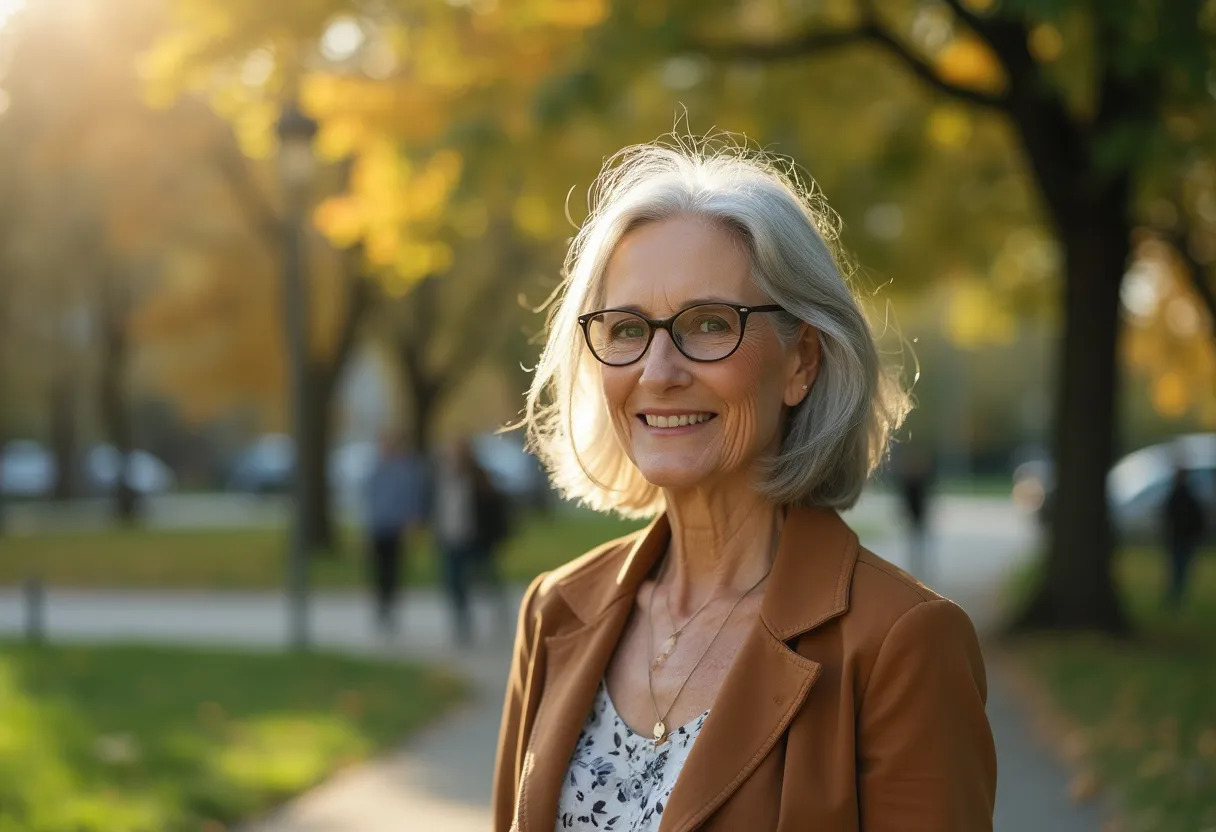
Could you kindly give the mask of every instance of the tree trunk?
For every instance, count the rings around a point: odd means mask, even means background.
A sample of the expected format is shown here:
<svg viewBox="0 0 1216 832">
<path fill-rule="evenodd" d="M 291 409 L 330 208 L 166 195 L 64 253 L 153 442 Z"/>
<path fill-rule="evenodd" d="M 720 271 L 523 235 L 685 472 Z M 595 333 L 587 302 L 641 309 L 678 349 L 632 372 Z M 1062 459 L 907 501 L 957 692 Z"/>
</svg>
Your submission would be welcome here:
<svg viewBox="0 0 1216 832">
<path fill-rule="evenodd" d="M 343 254 L 346 285 L 346 304 L 345 315 L 332 357 L 311 362 L 308 368 L 309 377 L 308 394 L 311 399 L 306 427 L 306 455 L 301 464 L 306 464 L 308 491 L 304 499 L 308 515 L 306 535 L 311 550 L 321 554 L 336 555 L 337 538 L 330 475 L 330 453 L 333 441 L 334 398 L 343 373 L 357 345 L 359 332 L 374 302 L 374 293 L 368 280 L 362 275 L 363 259 L 362 247 L 356 247 Z"/>
<path fill-rule="evenodd" d="M 133 433 L 125 380 L 129 357 L 129 341 L 126 328 L 125 305 L 120 297 L 112 275 L 106 275 L 101 278 L 107 282 L 102 287 L 100 394 L 101 417 L 108 440 L 117 453 L 118 467 L 112 492 L 114 519 L 124 525 L 134 524 L 139 514 L 139 496 L 131 484 L 130 459 L 133 448 Z"/>
<path fill-rule="evenodd" d="M 301 427 L 301 446 L 298 461 L 305 478 L 306 490 L 304 497 L 305 512 L 304 539 L 307 551 L 321 555 L 332 554 L 335 548 L 333 514 L 329 478 L 329 456 L 332 428 L 332 399 L 334 383 L 331 373 L 314 365 L 309 368 L 311 378 L 308 387 L 309 402 Z"/>
<path fill-rule="evenodd" d="M 1120 289 L 1129 251 L 1129 234 L 1124 201 L 1098 199 L 1072 224 L 1062 229 L 1065 260 L 1063 343 L 1053 443 L 1056 484 L 1049 545 L 1043 574 L 1032 600 L 1014 624 L 1014 630 L 1054 629 L 1091 630 L 1122 634 L 1128 627 L 1114 588 L 1111 568 L 1114 543 L 1106 492 L 1106 477 L 1116 446 L 1119 359 Z"/>
<path fill-rule="evenodd" d="M 72 373 L 62 369 L 52 384 L 50 394 L 50 434 L 51 448 L 56 467 L 56 474 L 52 492 L 53 499 L 60 501 L 70 500 L 77 496 L 76 458 L 77 448 L 75 413 L 75 385 Z"/>
<path fill-rule="evenodd" d="M 441 399 L 437 385 L 431 383 L 426 379 L 416 379 L 407 371 L 405 375 L 404 383 L 409 392 L 411 411 L 408 415 L 407 421 L 410 426 L 410 437 L 412 449 L 416 454 L 427 455 L 432 448 L 435 418 Z"/>
<path fill-rule="evenodd" d="M 6 494 L 3 485 L 4 476 L 3 467 L 3 453 L 6 442 L 4 431 L 0 428 L 0 538 L 4 537 L 6 524 Z M 3 419 L 3 403 L 0 399 L 0 419 Z"/>
</svg>

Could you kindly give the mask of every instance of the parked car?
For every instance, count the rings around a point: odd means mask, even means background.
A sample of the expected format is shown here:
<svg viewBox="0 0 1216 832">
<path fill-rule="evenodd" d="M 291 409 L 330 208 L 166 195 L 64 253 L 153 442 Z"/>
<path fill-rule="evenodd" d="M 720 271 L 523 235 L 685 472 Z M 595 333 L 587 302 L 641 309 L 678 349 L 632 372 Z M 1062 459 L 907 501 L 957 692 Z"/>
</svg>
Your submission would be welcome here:
<svg viewBox="0 0 1216 832">
<path fill-rule="evenodd" d="M 332 488 L 340 493 L 362 495 L 367 481 L 376 464 L 379 453 L 378 443 L 370 440 L 353 440 L 342 443 L 332 450 L 329 459 L 329 478 Z"/>
<path fill-rule="evenodd" d="M 260 437 L 240 453 L 232 467 L 227 482 L 228 490 L 260 494 L 283 493 L 290 489 L 295 462 L 294 440 L 289 436 L 281 434 L 268 434 Z"/>
<path fill-rule="evenodd" d="M 240 453 L 232 467 L 227 482 L 228 490 L 258 494 L 285 493 L 290 490 L 295 466 L 294 439 L 289 435 L 269 434 L 260 437 Z M 332 449 L 329 456 L 329 476 L 331 488 L 340 493 L 358 493 L 374 467 L 378 452 L 377 443 L 369 440 L 350 440 Z"/>
<path fill-rule="evenodd" d="M 471 439 L 475 457 L 497 487 L 521 505 L 538 508 L 545 504 L 549 495 L 548 481 L 538 460 L 529 454 L 514 437 L 496 434 L 480 434 Z M 294 443 L 290 436 L 274 434 L 260 437 L 239 455 L 228 478 L 227 489 L 252 493 L 281 493 L 290 490 L 295 461 Z M 333 449 L 329 457 L 329 477 L 331 486 L 337 493 L 360 494 L 376 463 L 379 454 L 378 443 L 373 440 L 357 439 L 344 442 Z"/>
<path fill-rule="evenodd" d="M 1142 448 L 1121 458 L 1112 468 L 1107 477 L 1107 495 L 1115 531 L 1121 541 L 1135 543 L 1159 542 L 1162 536 L 1161 515 L 1163 503 L 1170 489 L 1176 462 L 1180 459 L 1187 471 L 1188 482 L 1199 500 L 1207 508 L 1209 520 L 1206 526 L 1205 540 L 1216 543 L 1216 433 L 1182 435 L 1172 441 Z M 1020 465 L 1014 472 L 1014 499 L 1023 509 L 1033 513 L 1044 523 L 1048 522 L 1054 509 L 1055 488 L 1053 467 L 1050 460 L 1031 460 Z"/>
<path fill-rule="evenodd" d="M 52 453 L 39 443 L 31 440 L 15 440 L 4 445 L 0 457 L 0 492 L 10 497 L 37 497 L 49 494 L 53 489 L 57 475 L 57 466 Z"/>
<path fill-rule="evenodd" d="M 128 452 L 126 477 L 128 485 L 138 494 L 145 495 L 164 493 L 176 487 L 176 476 L 171 468 L 163 461 L 147 451 L 136 449 Z M 117 485 L 123 456 L 112 444 L 102 444 L 92 447 L 85 456 L 83 469 L 87 486 L 93 492 L 109 492 Z"/>
<path fill-rule="evenodd" d="M 479 434 L 471 440 L 473 452 L 479 463 L 486 471 L 497 488 L 521 505 L 534 508 L 541 508 L 547 504 L 550 494 L 548 479 L 538 459 L 526 451 L 520 442 L 513 437 L 502 434 Z"/>
</svg>

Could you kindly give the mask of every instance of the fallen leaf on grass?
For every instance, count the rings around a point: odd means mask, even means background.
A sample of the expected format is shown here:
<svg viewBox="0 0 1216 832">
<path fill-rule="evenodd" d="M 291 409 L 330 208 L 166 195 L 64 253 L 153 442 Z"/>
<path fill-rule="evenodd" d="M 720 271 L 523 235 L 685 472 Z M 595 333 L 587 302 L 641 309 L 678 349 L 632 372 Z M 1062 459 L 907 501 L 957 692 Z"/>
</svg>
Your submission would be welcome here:
<svg viewBox="0 0 1216 832">
<path fill-rule="evenodd" d="M 1063 740 L 1060 747 L 1062 754 L 1068 762 L 1075 764 L 1083 760 L 1088 752 L 1090 744 L 1086 731 L 1078 728 L 1070 731 Z"/>
<path fill-rule="evenodd" d="M 1207 728 L 1200 733 L 1197 742 L 1197 749 L 1200 755 L 1208 757 L 1216 757 L 1216 728 Z"/>
<path fill-rule="evenodd" d="M 1068 790 L 1070 797 L 1074 803 L 1084 803 L 1094 798 L 1101 789 L 1101 782 L 1097 775 L 1091 770 L 1084 770 L 1071 777 Z"/>
<path fill-rule="evenodd" d="M 132 735 L 125 733 L 113 733 L 96 736 L 94 743 L 94 752 L 98 759 L 106 763 L 114 765 L 134 763 L 139 758 L 140 752 L 137 742 Z"/>
<path fill-rule="evenodd" d="M 212 701 L 204 701 L 198 705 L 197 712 L 198 721 L 203 725 L 209 728 L 219 728 L 223 727 L 228 718 L 225 710 L 219 703 Z"/>
<path fill-rule="evenodd" d="M 361 718 L 365 710 L 365 703 L 363 695 L 360 691 L 354 690 L 346 690 L 340 694 L 338 702 L 338 708 L 339 712 L 354 719 Z"/>
<path fill-rule="evenodd" d="M 1157 750 L 1147 755 L 1141 762 L 1137 769 L 1137 776 L 1143 779 L 1154 779 L 1168 773 L 1176 767 L 1177 756 L 1165 750 Z"/>
</svg>

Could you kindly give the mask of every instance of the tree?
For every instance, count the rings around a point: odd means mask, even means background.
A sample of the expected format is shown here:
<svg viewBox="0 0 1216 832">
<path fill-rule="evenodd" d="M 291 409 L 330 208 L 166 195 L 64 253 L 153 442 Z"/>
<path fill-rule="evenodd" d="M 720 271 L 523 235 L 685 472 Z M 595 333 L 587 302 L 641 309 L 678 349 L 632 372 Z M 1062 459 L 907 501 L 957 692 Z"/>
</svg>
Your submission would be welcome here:
<svg viewBox="0 0 1216 832">
<path fill-rule="evenodd" d="M 393 303 L 379 323 L 397 363 L 416 444 L 425 451 L 438 407 L 503 333 L 486 329 L 487 310 L 498 311 L 517 290 L 529 251 L 511 216 L 517 197 L 518 169 L 489 189 L 484 178 L 469 174 L 486 155 L 487 131 L 497 134 L 502 122 L 491 115 L 522 109 L 551 63 L 551 52 L 577 42 L 570 35 L 600 18 L 571 8 L 598 4 L 541 4 L 532 10 L 505 9 L 484 14 L 444 4 L 371 9 L 338 0 L 309 8 L 257 8 L 230 0 L 174 4 L 179 17 L 149 57 L 154 94 L 171 98 L 185 89 L 202 90 L 234 125 L 248 157 L 266 157 L 275 150 L 271 128 L 291 78 L 302 67 L 300 103 L 321 125 L 316 148 L 326 159 L 350 161 L 346 192 L 325 200 L 316 210 L 316 225 L 339 249 L 357 246 L 368 271 Z M 318 43 L 339 24 L 361 44 L 340 54 Z M 452 343 L 450 332 L 476 331 L 480 337 Z M 494 316 L 505 330 L 515 316 Z"/>
<path fill-rule="evenodd" d="M 356 241 L 341 250 L 331 268 L 337 273 L 342 295 L 338 303 L 327 307 L 336 311 L 330 343 L 314 344 L 305 360 L 306 391 L 309 401 L 300 432 L 300 447 L 296 449 L 296 463 L 306 485 L 303 534 L 305 548 L 310 551 L 335 551 L 336 538 L 330 489 L 329 454 L 333 437 L 333 409 L 337 385 L 354 352 L 360 331 L 377 298 L 369 273 L 363 245 Z M 217 161 L 238 203 L 247 215 L 250 227 L 256 230 L 275 262 L 281 255 L 281 243 L 287 233 L 286 220 L 259 189 L 250 171 L 249 162 L 233 144 L 225 143 L 217 149 Z M 351 175 L 351 162 L 345 159 L 338 167 L 339 188 L 344 190 Z"/>
</svg>

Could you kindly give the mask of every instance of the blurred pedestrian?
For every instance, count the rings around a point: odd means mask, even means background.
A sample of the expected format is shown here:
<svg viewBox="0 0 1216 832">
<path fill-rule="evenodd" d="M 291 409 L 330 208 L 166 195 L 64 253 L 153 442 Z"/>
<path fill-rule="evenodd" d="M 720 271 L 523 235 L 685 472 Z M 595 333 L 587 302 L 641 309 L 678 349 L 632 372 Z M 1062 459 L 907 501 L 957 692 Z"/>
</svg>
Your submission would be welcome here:
<svg viewBox="0 0 1216 832">
<path fill-rule="evenodd" d="M 1190 564 L 1202 538 L 1205 524 L 1203 508 L 1189 483 L 1186 468 L 1179 462 L 1176 466 L 1171 488 L 1164 503 L 1162 520 L 1165 535 L 1166 551 L 1169 561 L 1169 584 L 1165 598 L 1165 605 L 1170 608 L 1180 607 L 1185 594 Z"/>
<path fill-rule="evenodd" d="M 385 636 L 392 636 L 396 630 L 396 606 L 401 572 L 409 533 L 423 521 L 426 513 L 426 470 L 423 461 L 409 452 L 400 434 L 392 430 L 382 433 L 377 461 L 366 483 L 366 507 L 368 575 L 372 591 L 377 626 Z"/>
<path fill-rule="evenodd" d="M 898 487 L 908 531 L 908 571 L 923 582 L 929 581 L 928 544 L 928 526 L 929 504 L 931 500 L 934 468 L 931 456 L 924 447 L 911 446 L 904 449 L 897 458 Z"/>
<path fill-rule="evenodd" d="M 509 532 L 508 506 L 505 499 L 476 459 L 469 439 L 461 439 L 444 447 L 436 470 L 435 509 L 433 532 L 440 559 L 441 572 L 451 608 L 455 641 L 462 646 L 469 646 L 474 638 L 469 593 L 474 578 L 479 578 L 493 590 L 500 612 L 506 610 L 506 597 L 497 561 L 497 549 Z"/>
</svg>

